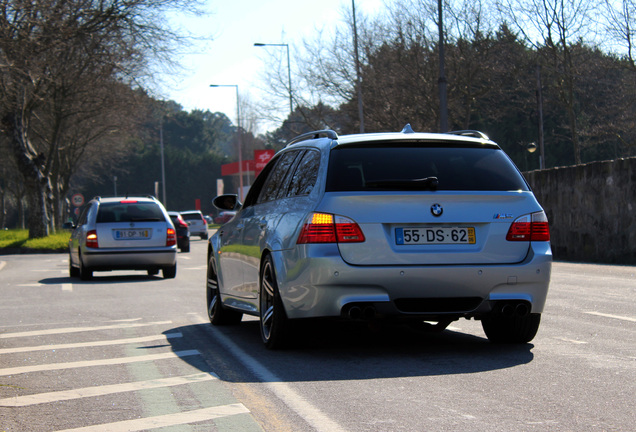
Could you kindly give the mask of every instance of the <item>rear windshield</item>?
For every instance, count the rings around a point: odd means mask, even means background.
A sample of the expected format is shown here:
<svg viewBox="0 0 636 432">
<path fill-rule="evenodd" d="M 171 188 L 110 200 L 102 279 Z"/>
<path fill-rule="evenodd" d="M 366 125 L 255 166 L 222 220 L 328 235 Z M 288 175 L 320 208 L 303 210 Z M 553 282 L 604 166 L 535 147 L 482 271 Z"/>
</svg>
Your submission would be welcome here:
<svg viewBox="0 0 636 432">
<path fill-rule="evenodd" d="M 429 147 L 401 145 L 396 146 L 378 145 L 337 147 L 331 151 L 326 186 L 326 191 L 373 191 L 428 190 L 495 191 L 528 190 L 527 184 L 515 166 L 501 149 L 492 148 L 458 147 Z"/>
<path fill-rule="evenodd" d="M 182 218 L 185 220 L 197 220 L 201 221 L 202 219 L 202 215 L 199 213 L 181 213 Z"/>
<path fill-rule="evenodd" d="M 99 205 L 96 223 L 122 222 L 151 221 L 166 221 L 163 213 L 158 205 L 151 202 L 145 203 L 103 203 Z"/>
</svg>

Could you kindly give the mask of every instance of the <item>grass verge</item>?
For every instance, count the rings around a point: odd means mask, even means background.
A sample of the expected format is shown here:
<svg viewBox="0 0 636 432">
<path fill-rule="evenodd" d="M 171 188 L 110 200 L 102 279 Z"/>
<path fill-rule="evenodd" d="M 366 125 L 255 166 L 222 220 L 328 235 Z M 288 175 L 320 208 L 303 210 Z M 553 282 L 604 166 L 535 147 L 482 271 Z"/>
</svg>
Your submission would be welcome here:
<svg viewBox="0 0 636 432">
<path fill-rule="evenodd" d="M 60 230 L 60 231 L 43 238 L 31 239 L 28 238 L 28 230 L 24 229 L 13 229 L 9 230 L 0 230 L 0 250 L 15 250 L 39 252 L 61 252 L 67 249 L 70 235 L 69 231 Z"/>
</svg>

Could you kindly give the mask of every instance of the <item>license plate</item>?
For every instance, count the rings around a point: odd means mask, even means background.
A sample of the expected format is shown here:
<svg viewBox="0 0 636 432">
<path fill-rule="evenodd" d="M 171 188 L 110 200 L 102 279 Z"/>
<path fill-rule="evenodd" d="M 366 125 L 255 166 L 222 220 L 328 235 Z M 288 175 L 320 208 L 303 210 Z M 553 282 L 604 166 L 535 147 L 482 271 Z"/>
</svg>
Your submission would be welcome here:
<svg viewBox="0 0 636 432">
<path fill-rule="evenodd" d="M 396 228 L 395 233 L 397 245 L 410 245 L 433 244 L 476 244 L 475 227 L 436 227 L 408 228 L 404 228 Z"/>
<path fill-rule="evenodd" d="M 149 239 L 151 234 L 151 230 L 147 229 L 123 229 L 119 230 L 114 230 L 114 236 L 115 240 L 126 240 L 145 239 Z"/>
</svg>

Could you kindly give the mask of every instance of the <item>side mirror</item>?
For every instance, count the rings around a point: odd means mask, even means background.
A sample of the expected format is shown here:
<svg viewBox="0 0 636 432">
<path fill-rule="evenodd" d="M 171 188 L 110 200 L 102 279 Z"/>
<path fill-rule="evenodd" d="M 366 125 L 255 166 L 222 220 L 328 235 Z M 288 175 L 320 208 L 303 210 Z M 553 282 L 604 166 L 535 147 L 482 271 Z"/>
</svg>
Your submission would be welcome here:
<svg viewBox="0 0 636 432">
<path fill-rule="evenodd" d="M 234 194 L 227 194 L 225 195 L 221 195 L 214 198 L 212 202 L 215 207 L 221 210 L 230 211 L 234 211 L 240 208 L 241 204 L 238 199 L 238 195 Z"/>
</svg>

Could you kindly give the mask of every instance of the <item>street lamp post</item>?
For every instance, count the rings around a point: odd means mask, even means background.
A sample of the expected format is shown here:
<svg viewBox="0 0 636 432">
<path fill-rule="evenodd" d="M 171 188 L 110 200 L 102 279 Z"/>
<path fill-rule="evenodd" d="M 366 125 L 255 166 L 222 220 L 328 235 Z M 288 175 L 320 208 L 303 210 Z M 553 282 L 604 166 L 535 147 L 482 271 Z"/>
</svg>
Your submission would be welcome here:
<svg viewBox="0 0 636 432">
<path fill-rule="evenodd" d="M 287 60 L 288 72 L 289 94 L 290 116 L 293 112 L 293 97 L 292 88 L 291 73 L 290 56 L 289 45 L 284 43 L 278 44 L 254 43 L 254 46 L 259 47 L 266 47 L 270 46 L 279 47 L 285 47 L 287 51 Z"/>
<path fill-rule="evenodd" d="M 243 202 L 243 180 L 242 151 L 242 147 L 240 127 L 240 110 L 239 89 L 238 85 L 226 84 L 212 84 L 209 86 L 214 88 L 221 87 L 232 87 L 236 88 L 236 102 L 237 106 L 236 110 L 237 114 L 237 134 L 238 152 L 239 174 L 239 199 Z"/>
</svg>

